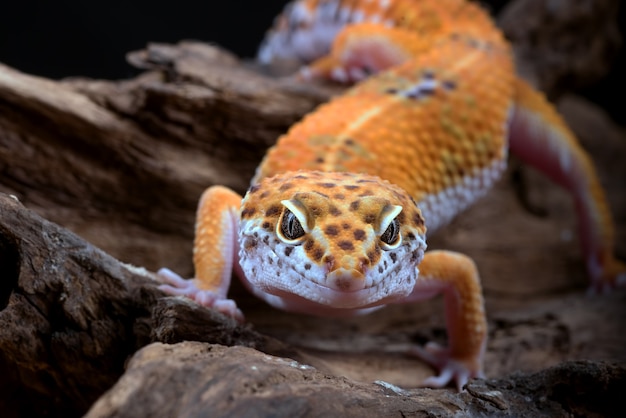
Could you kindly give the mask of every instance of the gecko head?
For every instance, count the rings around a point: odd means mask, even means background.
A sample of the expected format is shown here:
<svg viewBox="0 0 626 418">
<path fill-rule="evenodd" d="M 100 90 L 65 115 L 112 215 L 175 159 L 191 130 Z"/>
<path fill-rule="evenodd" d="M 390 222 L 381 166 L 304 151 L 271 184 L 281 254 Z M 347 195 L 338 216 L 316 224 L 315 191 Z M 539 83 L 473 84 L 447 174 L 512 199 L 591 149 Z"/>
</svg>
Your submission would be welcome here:
<svg viewBox="0 0 626 418">
<path fill-rule="evenodd" d="M 289 294 L 330 308 L 355 309 L 377 306 L 405 296 L 411 292 L 417 279 L 417 267 L 425 251 L 425 225 L 420 211 L 411 197 L 400 188 L 376 177 L 360 174 L 301 171 L 284 173 L 262 180 L 248 191 L 242 203 L 240 235 L 240 263 L 248 280 L 257 288 L 267 293 L 282 296 Z"/>
</svg>

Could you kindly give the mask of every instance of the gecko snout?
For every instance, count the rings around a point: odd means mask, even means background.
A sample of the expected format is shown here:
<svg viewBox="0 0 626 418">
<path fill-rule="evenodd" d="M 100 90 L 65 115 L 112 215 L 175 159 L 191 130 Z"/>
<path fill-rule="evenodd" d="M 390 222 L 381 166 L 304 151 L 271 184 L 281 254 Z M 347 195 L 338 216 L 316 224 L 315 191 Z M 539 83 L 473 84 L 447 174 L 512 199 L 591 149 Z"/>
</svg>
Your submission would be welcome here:
<svg viewBox="0 0 626 418">
<path fill-rule="evenodd" d="M 328 273 L 326 282 L 328 286 L 333 289 L 346 292 L 362 290 L 365 285 L 364 274 L 356 269 L 351 269 L 339 268 Z"/>
</svg>

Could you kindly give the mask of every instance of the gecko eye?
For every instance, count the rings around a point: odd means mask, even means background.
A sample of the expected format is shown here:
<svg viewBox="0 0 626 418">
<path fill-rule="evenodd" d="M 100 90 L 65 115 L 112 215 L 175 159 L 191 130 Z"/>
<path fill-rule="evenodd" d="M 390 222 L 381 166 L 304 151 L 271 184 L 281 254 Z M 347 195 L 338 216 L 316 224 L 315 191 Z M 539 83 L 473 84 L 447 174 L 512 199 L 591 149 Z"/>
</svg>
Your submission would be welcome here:
<svg viewBox="0 0 626 418">
<path fill-rule="evenodd" d="M 394 248 L 399 244 L 399 233 L 400 229 L 399 222 L 396 218 L 391 222 L 390 222 L 385 231 L 381 234 L 380 238 L 382 242 Z M 388 248 L 391 249 L 393 248 Z"/>
<path fill-rule="evenodd" d="M 289 210 L 285 208 L 280 225 L 280 232 L 286 240 L 291 241 L 298 239 L 305 235 L 305 232 L 300 222 L 294 213 Z"/>
</svg>

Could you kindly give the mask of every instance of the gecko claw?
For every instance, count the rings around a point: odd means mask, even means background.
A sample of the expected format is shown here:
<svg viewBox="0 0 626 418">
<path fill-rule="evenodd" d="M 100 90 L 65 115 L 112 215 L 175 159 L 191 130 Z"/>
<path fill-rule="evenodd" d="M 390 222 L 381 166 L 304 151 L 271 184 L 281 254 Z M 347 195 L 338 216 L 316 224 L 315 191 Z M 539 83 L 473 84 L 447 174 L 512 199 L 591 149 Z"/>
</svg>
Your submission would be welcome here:
<svg viewBox="0 0 626 418">
<path fill-rule="evenodd" d="M 598 257 L 590 257 L 587 261 L 587 269 L 588 273 L 591 278 L 591 282 L 587 292 L 587 296 L 606 295 L 617 289 L 626 287 L 626 264 L 616 258 L 610 257 L 606 257 L 604 262 L 600 262 Z"/>
<path fill-rule="evenodd" d="M 441 388 L 447 386 L 453 381 L 460 392 L 470 379 L 476 377 L 481 378 L 485 376 L 480 369 L 474 369 L 461 360 L 455 359 L 451 356 L 450 350 L 430 341 L 425 347 L 415 346 L 409 350 L 409 354 L 416 356 L 429 364 L 439 370 L 439 374 L 428 378 L 423 381 L 421 385 L 423 387 Z"/>
<path fill-rule="evenodd" d="M 157 276 L 163 284 L 159 285 L 158 289 L 169 295 L 178 296 L 184 296 L 203 306 L 213 309 L 240 322 L 244 322 L 244 315 L 232 299 L 228 299 L 221 295 L 213 291 L 198 288 L 195 279 L 185 279 L 169 269 L 162 268 L 157 272 Z"/>
</svg>

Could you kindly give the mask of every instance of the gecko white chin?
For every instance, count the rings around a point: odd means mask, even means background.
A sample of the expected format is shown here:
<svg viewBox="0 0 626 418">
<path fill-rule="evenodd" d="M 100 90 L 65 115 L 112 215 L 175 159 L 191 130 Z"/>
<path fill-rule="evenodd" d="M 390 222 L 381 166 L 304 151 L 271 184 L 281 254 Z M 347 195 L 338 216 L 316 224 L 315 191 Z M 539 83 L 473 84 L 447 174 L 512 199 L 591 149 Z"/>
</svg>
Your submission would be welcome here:
<svg viewBox="0 0 626 418">
<path fill-rule="evenodd" d="M 310 281 L 300 281 L 296 286 L 292 283 L 284 287 L 281 282 L 260 280 L 262 281 L 253 284 L 256 290 L 265 294 L 278 297 L 280 302 L 271 300 L 272 298 L 262 297 L 271 304 L 282 309 L 297 310 L 297 303 L 310 303 L 334 310 L 360 310 L 384 305 L 398 299 L 406 297 L 413 289 L 415 280 L 408 280 L 402 286 L 398 283 L 394 286 L 386 287 L 381 284 L 358 290 L 346 291 L 332 288 Z"/>
</svg>

